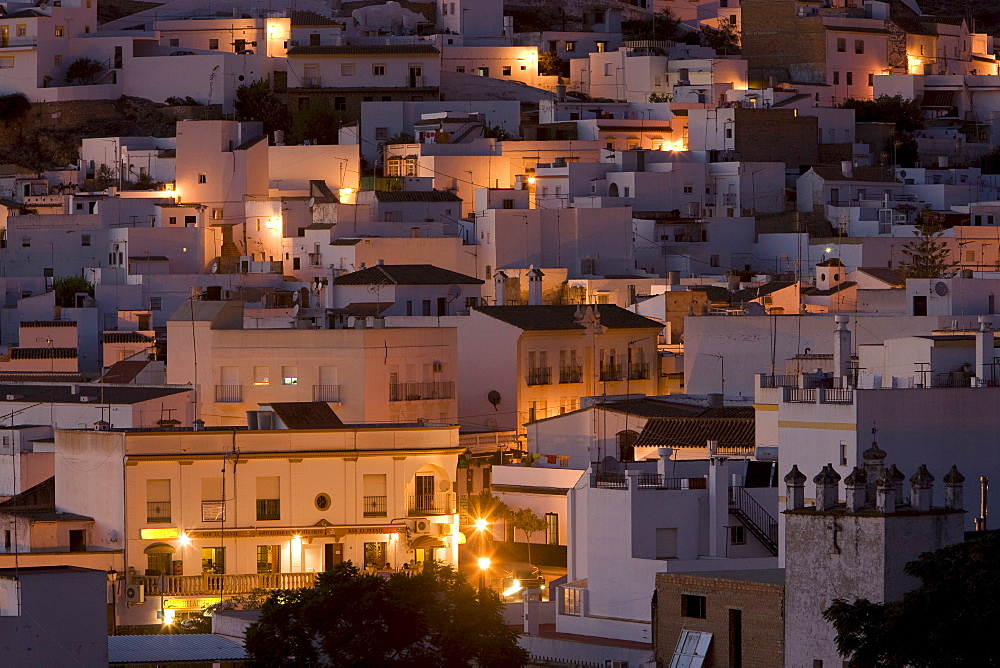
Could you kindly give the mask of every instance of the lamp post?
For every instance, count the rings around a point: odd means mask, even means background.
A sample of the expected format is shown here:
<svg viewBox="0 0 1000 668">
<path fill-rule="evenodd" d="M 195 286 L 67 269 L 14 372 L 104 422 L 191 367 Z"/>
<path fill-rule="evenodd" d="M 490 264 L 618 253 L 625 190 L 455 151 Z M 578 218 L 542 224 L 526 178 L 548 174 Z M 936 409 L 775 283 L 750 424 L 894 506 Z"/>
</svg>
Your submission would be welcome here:
<svg viewBox="0 0 1000 668">
<path fill-rule="evenodd" d="M 478 560 L 478 565 L 480 569 L 480 592 L 486 588 L 486 574 L 490 567 L 491 563 L 491 559 L 488 557 L 480 557 Z"/>
</svg>

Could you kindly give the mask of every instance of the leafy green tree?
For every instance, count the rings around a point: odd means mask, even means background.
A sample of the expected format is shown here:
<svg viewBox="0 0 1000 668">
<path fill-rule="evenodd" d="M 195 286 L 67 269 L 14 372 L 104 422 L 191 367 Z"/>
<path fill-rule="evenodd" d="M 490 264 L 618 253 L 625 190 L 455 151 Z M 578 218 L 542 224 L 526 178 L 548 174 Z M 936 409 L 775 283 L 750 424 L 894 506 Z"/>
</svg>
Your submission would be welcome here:
<svg viewBox="0 0 1000 668">
<path fill-rule="evenodd" d="M 664 9 L 647 18 L 623 21 L 622 26 L 623 39 L 632 41 L 639 40 L 673 40 L 677 38 L 680 32 L 680 22 L 669 9 Z"/>
<path fill-rule="evenodd" d="M 529 509 L 526 508 L 515 511 L 511 516 L 511 521 L 514 527 L 524 533 L 527 541 L 528 561 L 529 565 L 532 564 L 531 555 L 531 538 L 533 534 L 545 530 L 547 526 L 545 521 L 537 516 L 534 512 Z"/>
<path fill-rule="evenodd" d="M 921 584 L 898 601 L 880 604 L 861 599 L 852 602 L 838 598 L 823 614 L 835 627 L 838 651 L 856 668 L 885 668 L 892 667 L 933 668 L 944 666 L 963 668 L 998 666 L 1000 661 L 995 645 L 995 635 L 1000 623 L 1000 533 L 990 532 L 921 556 L 906 565 L 904 572 L 920 580 Z"/>
<path fill-rule="evenodd" d="M 942 238 L 943 231 L 939 226 L 930 224 L 918 225 L 914 233 L 916 239 L 910 241 L 903 245 L 902 252 L 906 259 L 899 263 L 899 268 L 905 278 L 945 278 L 954 276 L 957 263 L 952 260 L 950 250 L 946 242 Z"/>
<path fill-rule="evenodd" d="M 673 93 L 665 93 L 661 94 L 653 92 L 648 96 L 648 102 L 653 103 L 673 102 Z"/>
<path fill-rule="evenodd" d="M 104 65 L 99 61 L 88 58 L 78 58 L 68 65 L 64 78 L 67 83 L 77 85 L 90 85 L 96 83 L 97 79 L 104 71 Z"/>
<path fill-rule="evenodd" d="M 539 54 L 538 61 L 538 71 L 540 75 L 561 76 L 563 72 L 564 61 L 558 56 L 556 51 L 551 50 Z"/>
<path fill-rule="evenodd" d="M 700 41 L 703 46 L 710 47 L 723 54 L 736 54 L 740 52 L 740 33 L 735 24 L 725 20 L 720 20 L 718 28 L 712 28 L 706 25 L 702 25 L 699 32 Z"/>
<path fill-rule="evenodd" d="M 12 94 L 0 96 L 0 120 L 5 121 L 10 121 L 19 119 L 25 116 L 31 108 L 31 103 L 25 95 L 21 93 L 14 93 Z"/>
<path fill-rule="evenodd" d="M 263 123 L 265 133 L 272 137 L 275 130 L 288 131 L 289 117 L 287 107 L 273 92 L 269 81 L 265 79 L 259 79 L 237 88 L 234 104 L 236 120 L 241 121 L 257 121 Z"/>
<path fill-rule="evenodd" d="M 873 100 L 846 99 L 839 107 L 847 109 L 855 109 L 855 122 L 872 122 L 895 123 L 898 131 L 904 133 L 912 133 L 922 128 L 924 123 L 922 110 L 918 101 L 914 99 L 905 99 L 902 95 L 898 94 L 894 96 L 883 95 Z"/>
<path fill-rule="evenodd" d="M 315 143 L 327 145 L 337 143 L 339 130 L 343 123 L 342 114 L 333 110 L 325 100 L 317 99 L 306 107 L 295 112 L 292 122 L 290 133 L 290 140 L 297 144 L 308 140 Z"/>
<path fill-rule="evenodd" d="M 54 282 L 55 302 L 58 306 L 70 308 L 75 306 L 75 295 L 78 293 L 85 293 L 92 297 L 94 296 L 94 285 L 81 276 L 67 276 L 56 278 Z"/>
<path fill-rule="evenodd" d="M 517 645 L 517 633 L 505 625 L 502 618 L 503 603 L 493 590 L 476 591 L 452 568 L 427 563 L 423 571 L 413 575 L 397 573 L 387 579 L 362 572 L 349 561 L 319 576 L 315 588 L 277 591 L 264 603 L 260 619 L 247 630 L 246 648 L 253 666 L 465 666 L 474 665 L 484 668 L 524 667 L 528 655 Z"/>
</svg>

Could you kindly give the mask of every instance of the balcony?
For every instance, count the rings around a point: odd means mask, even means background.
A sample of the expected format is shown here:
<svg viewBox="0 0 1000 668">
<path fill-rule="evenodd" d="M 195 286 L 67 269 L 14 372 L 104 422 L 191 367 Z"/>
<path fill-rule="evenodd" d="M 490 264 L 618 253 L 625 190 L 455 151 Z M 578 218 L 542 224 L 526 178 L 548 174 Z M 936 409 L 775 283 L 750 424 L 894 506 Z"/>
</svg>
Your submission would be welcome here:
<svg viewBox="0 0 1000 668">
<path fill-rule="evenodd" d="M 322 267 L 322 253 L 308 253 L 308 260 L 310 267 Z"/>
<path fill-rule="evenodd" d="M 526 377 L 526 384 L 530 386 L 541 385 L 547 385 L 551 384 L 551 367 L 537 367 L 535 368 L 529 368 Z"/>
<path fill-rule="evenodd" d="M 634 363 L 629 365 L 629 380 L 648 380 L 650 377 L 650 363 Z"/>
<path fill-rule="evenodd" d="M 256 499 L 256 516 L 258 521 L 273 520 L 280 520 L 280 499 Z"/>
<path fill-rule="evenodd" d="M 302 78 L 302 87 L 307 88 L 318 88 L 322 87 L 321 76 L 306 76 Z"/>
<path fill-rule="evenodd" d="M 0 40 L 0 48 L 4 49 L 11 48 L 28 48 L 37 46 L 37 36 L 24 36 L 22 37 L 14 37 Z"/>
<path fill-rule="evenodd" d="M 144 585 L 146 596 L 218 595 L 220 591 L 227 595 L 248 594 L 257 589 L 288 589 L 312 587 L 315 581 L 316 573 L 265 573 L 261 574 L 226 574 L 222 575 L 210 574 L 183 576 L 174 575 L 154 576 L 132 576 L 130 585 Z"/>
<path fill-rule="evenodd" d="M 409 516 L 445 515 L 456 513 L 456 507 L 455 494 L 452 492 L 438 492 L 434 493 L 411 495 L 408 499 L 407 511 Z"/>
<path fill-rule="evenodd" d="M 783 398 L 785 403 L 816 403 L 817 397 L 817 389 L 812 388 L 784 387 Z"/>
<path fill-rule="evenodd" d="M 437 382 L 430 381 L 426 382 L 390 384 L 389 393 L 389 401 L 412 401 L 450 399 L 455 397 L 454 381 L 447 381 Z"/>
<path fill-rule="evenodd" d="M 560 367 L 560 384 L 577 383 L 581 383 L 583 379 L 583 372 L 582 365 L 573 365 L 565 367 Z"/>
<path fill-rule="evenodd" d="M 622 364 L 602 364 L 600 368 L 600 382 L 613 382 L 622 380 L 623 377 Z"/>
<path fill-rule="evenodd" d="M 215 385 L 215 403 L 240 403 L 243 401 L 242 396 L 242 385 Z"/>
<path fill-rule="evenodd" d="M 147 502 L 147 523 L 167 523 L 171 522 L 171 501 L 154 501 L 152 502 Z"/>
<path fill-rule="evenodd" d="M 225 521 L 225 503 L 221 500 L 207 500 L 202 502 L 202 522 L 221 522 Z"/>
<path fill-rule="evenodd" d="M 387 517 L 387 496 L 363 496 L 363 517 Z"/>
<path fill-rule="evenodd" d="M 600 471 L 591 474 L 591 487 L 609 489 L 628 489 L 631 481 L 633 489 L 689 490 L 706 489 L 707 482 L 705 478 L 673 478 L 665 477 L 661 474 L 651 473 L 634 473 L 630 475 L 625 472 L 616 472 Z"/>
<path fill-rule="evenodd" d="M 341 402 L 340 385 L 313 385 L 313 401 L 324 402 Z"/>
</svg>

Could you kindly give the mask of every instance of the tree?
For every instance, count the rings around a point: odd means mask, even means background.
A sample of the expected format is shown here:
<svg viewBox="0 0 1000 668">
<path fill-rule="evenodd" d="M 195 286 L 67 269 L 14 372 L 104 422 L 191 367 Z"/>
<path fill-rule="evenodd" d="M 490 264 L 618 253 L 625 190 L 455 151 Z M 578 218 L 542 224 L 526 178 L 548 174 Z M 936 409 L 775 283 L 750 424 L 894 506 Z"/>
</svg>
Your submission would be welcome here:
<svg viewBox="0 0 1000 668">
<path fill-rule="evenodd" d="M 735 23 L 725 20 L 720 20 L 718 29 L 712 28 L 706 25 L 702 25 L 700 29 L 699 34 L 701 45 L 709 47 L 724 54 L 736 54 L 740 52 L 740 34 Z"/>
<path fill-rule="evenodd" d="M 514 512 L 511 516 L 511 521 L 514 527 L 522 531 L 525 535 L 527 543 L 528 560 L 530 566 L 532 563 L 530 549 L 532 535 L 547 528 L 546 522 L 529 509 L 525 508 Z"/>
<path fill-rule="evenodd" d="M 950 250 L 946 242 L 941 238 L 943 231 L 939 226 L 931 224 L 923 224 L 918 226 L 914 233 L 917 238 L 903 245 L 902 252 L 907 259 L 899 263 L 899 268 L 905 278 L 947 278 L 954 275 L 957 263 L 950 259 Z"/>
<path fill-rule="evenodd" d="M 540 75 L 561 76 L 563 72 L 563 66 L 564 62 L 558 55 L 556 51 L 550 50 L 540 54 L 538 60 L 538 71 Z"/>
<path fill-rule="evenodd" d="M 290 140 L 297 144 L 306 141 L 321 144 L 334 144 L 338 143 L 339 128 L 344 124 L 340 112 L 334 111 L 325 100 L 317 99 L 304 108 L 297 111 L 294 115 L 290 132 Z"/>
<path fill-rule="evenodd" d="M 54 282 L 55 302 L 58 306 L 70 308 L 76 306 L 75 297 L 76 293 L 85 293 L 92 297 L 94 296 L 94 285 L 81 276 L 67 276 L 56 278 Z"/>
<path fill-rule="evenodd" d="M 250 83 L 238 87 L 234 101 L 234 108 L 237 121 L 257 121 L 263 123 L 265 133 L 271 137 L 276 130 L 287 131 L 289 120 L 288 111 L 284 103 L 272 92 L 270 83 L 265 79 L 259 79 Z"/>
<path fill-rule="evenodd" d="M 527 655 L 517 644 L 517 633 L 504 624 L 502 614 L 503 603 L 495 592 L 486 588 L 477 592 L 452 568 L 428 563 L 422 572 L 413 575 L 397 573 L 387 579 L 362 572 L 349 561 L 319 575 L 315 587 L 274 592 L 263 605 L 260 619 L 247 630 L 246 647 L 252 666 L 306 665 L 311 666 L 409 666 L 413 665 L 502 667 L 526 665 Z"/>
<path fill-rule="evenodd" d="M 11 94 L 0 96 L 0 120 L 5 121 L 10 121 L 22 118 L 31 109 L 31 103 L 25 95 L 20 92 Z"/>
<path fill-rule="evenodd" d="M 860 100 L 851 98 L 844 101 L 839 107 L 855 110 L 855 122 L 872 122 L 895 123 L 897 131 L 904 133 L 911 133 L 915 132 L 923 127 L 923 113 L 918 101 L 914 99 L 905 99 L 902 95 L 898 94 L 894 96 L 883 95 L 873 100 Z"/>
<path fill-rule="evenodd" d="M 906 594 L 898 601 L 880 604 L 861 599 L 851 603 L 839 598 L 824 612 L 824 617 L 834 625 L 838 651 L 857 668 L 903 667 L 926 668 L 939 666 L 966 667 L 1000 666 L 1000 656 L 996 654 L 994 633 L 1000 626 L 1000 570 L 995 565 L 1000 562 L 1000 534 L 984 533 L 969 540 L 927 553 L 906 565 L 905 572 L 921 581 L 920 586 Z"/>
<path fill-rule="evenodd" d="M 663 9 L 648 18 L 622 21 L 622 32 L 624 40 L 652 40 L 663 41 L 676 39 L 679 33 L 680 22 L 669 9 Z"/>
<path fill-rule="evenodd" d="M 104 65 L 99 61 L 88 58 L 78 58 L 68 65 L 64 78 L 66 82 L 75 85 L 90 85 L 96 83 L 97 79 L 104 71 Z"/>
</svg>

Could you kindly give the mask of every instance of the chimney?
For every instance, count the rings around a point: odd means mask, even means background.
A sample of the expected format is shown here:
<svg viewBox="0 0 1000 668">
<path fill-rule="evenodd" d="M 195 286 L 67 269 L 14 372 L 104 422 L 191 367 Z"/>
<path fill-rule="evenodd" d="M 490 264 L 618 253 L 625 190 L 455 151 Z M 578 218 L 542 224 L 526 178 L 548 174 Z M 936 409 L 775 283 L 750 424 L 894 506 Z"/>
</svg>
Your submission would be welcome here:
<svg viewBox="0 0 1000 668">
<path fill-rule="evenodd" d="M 922 464 L 910 478 L 911 488 L 910 504 L 912 509 L 918 511 L 925 512 L 930 510 L 932 506 L 933 494 L 933 485 L 934 477 L 928 470 L 926 465 Z"/>
<path fill-rule="evenodd" d="M 866 505 L 874 505 L 876 501 L 876 487 L 877 481 L 881 478 L 884 468 L 884 463 L 887 453 L 879 448 L 876 442 L 873 442 L 870 448 L 864 451 L 862 455 L 867 482 L 866 497 Z"/>
<path fill-rule="evenodd" d="M 978 316 L 979 330 L 976 334 L 976 362 L 975 373 L 977 386 L 984 387 L 993 380 L 992 374 L 995 351 L 994 335 L 992 330 L 993 324 L 991 316 Z"/>
<path fill-rule="evenodd" d="M 884 468 L 882 473 L 876 484 L 877 491 L 876 498 L 876 508 L 879 512 L 887 514 L 896 512 L 896 497 L 895 486 L 890 471 Z"/>
<path fill-rule="evenodd" d="M 853 162 L 850 160 L 842 160 L 841 163 L 841 170 L 844 177 L 849 179 L 853 178 Z"/>
<path fill-rule="evenodd" d="M 657 454 L 660 458 L 657 462 L 657 473 L 666 478 L 673 476 L 668 475 L 668 467 L 672 464 L 671 460 L 674 450 L 671 448 L 657 448 Z"/>
<path fill-rule="evenodd" d="M 718 453 L 718 448 L 719 442 L 716 440 L 707 440 L 707 453 L 709 457 L 715 457 Z"/>
<path fill-rule="evenodd" d="M 498 306 L 506 305 L 506 283 L 507 275 L 502 271 L 497 271 L 493 278 L 495 283 L 495 293 L 494 304 Z"/>
<path fill-rule="evenodd" d="M 529 286 L 529 305 L 538 306 L 543 304 L 542 295 L 542 277 L 545 275 L 538 269 L 531 269 L 527 274 Z"/>
<path fill-rule="evenodd" d="M 203 431 L 205 426 L 205 420 L 197 419 L 192 422 L 192 431 Z"/>
<path fill-rule="evenodd" d="M 988 491 L 989 477 L 982 476 L 980 479 L 980 517 L 975 520 L 976 531 L 983 531 L 987 530 L 988 522 Z"/>
<path fill-rule="evenodd" d="M 904 505 L 903 483 L 907 477 L 893 464 L 887 471 L 890 476 L 893 483 L 895 494 L 897 507 Z"/>
<path fill-rule="evenodd" d="M 832 468 L 832 463 L 828 463 L 814 478 L 813 481 L 816 485 L 816 511 L 827 511 L 833 509 L 838 503 L 838 484 L 842 477 Z"/>
<path fill-rule="evenodd" d="M 846 328 L 849 321 L 849 316 L 843 315 L 834 316 L 836 325 L 834 347 L 834 371 L 838 379 L 844 379 L 847 375 L 848 368 L 851 357 L 851 351 L 852 343 L 850 330 Z"/>
<path fill-rule="evenodd" d="M 541 590 L 534 587 L 525 589 L 523 596 L 523 632 L 527 635 L 538 635 L 540 627 L 541 607 Z"/>
<path fill-rule="evenodd" d="M 667 286 L 675 286 L 680 285 L 680 272 L 675 270 L 667 271 Z"/>
<path fill-rule="evenodd" d="M 793 465 L 792 469 L 786 475 L 783 479 L 786 484 L 786 510 L 801 510 L 804 506 L 804 487 L 807 477 L 798 470 L 797 465 Z"/>
<path fill-rule="evenodd" d="M 724 407 L 724 395 L 720 393 L 708 393 L 706 396 L 708 407 Z"/>
<path fill-rule="evenodd" d="M 945 486 L 945 496 L 944 507 L 948 509 L 958 510 L 962 510 L 964 506 L 964 486 L 965 476 L 960 473 L 954 464 L 943 478 Z"/>
<path fill-rule="evenodd" d="M 866 506 L 867 480 L 867 476 L 862 468 L 855 466 L 852 472 L 845 478 L 847 511 L 850 512 L 858 512 Z"/>
<path fill-rule="evenodd" d="M 727 458 L 717 456 L 709 458 L 709 473 L 707 482 L 709 501 L 709 555 L 718 558 L 725 557 L 728 546 L 728 536 L 729 498 L 730 492 L 728 474 Z"/>
</svg>

